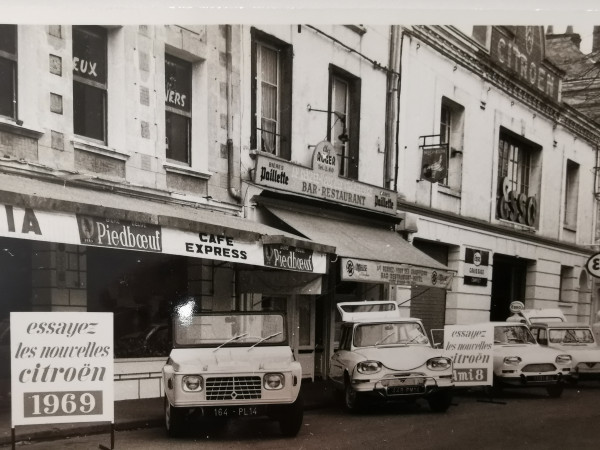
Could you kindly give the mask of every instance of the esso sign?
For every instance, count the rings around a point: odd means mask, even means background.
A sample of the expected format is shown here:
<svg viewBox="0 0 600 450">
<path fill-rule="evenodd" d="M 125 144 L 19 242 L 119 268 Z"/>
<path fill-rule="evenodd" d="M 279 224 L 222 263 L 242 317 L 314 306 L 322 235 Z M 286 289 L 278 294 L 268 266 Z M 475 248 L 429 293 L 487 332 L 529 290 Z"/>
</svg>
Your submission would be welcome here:
<svg viewBox="0 0 600 450">
<path fill-rule="evenodd" d="M 593 277 L 600 278 L 600 253 L 596 253 L 589 258 L 586 264 L 586 268 L 587 270 Z"/>
<path fill-rule="evenodd" d="M 510 312 L 514 314 L 519 313 L 519 312 L 524 310 L 525 306 L 522 302 L 518 301 L 512 301 L 509 307 Z"/>
</svg>

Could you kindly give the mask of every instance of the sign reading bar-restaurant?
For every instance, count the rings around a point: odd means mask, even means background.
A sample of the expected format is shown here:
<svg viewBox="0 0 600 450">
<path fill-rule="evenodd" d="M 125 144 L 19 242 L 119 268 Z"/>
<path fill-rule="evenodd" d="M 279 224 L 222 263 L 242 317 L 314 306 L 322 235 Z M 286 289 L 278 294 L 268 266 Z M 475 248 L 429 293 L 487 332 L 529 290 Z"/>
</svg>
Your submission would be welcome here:
<svg viewBox="0 0 600 450">
<path fill-rule="evenodd" d="M 321 142 L 315 149 L 312 169 L 285 161 L 268 154 L 261 153 L 257 156 L 255 176 L 255 182 L 259 185 L 338 203 L 395 215 L 397 204 L 397 193 L 383 188 L 358 182 L 347 178 L 339 177 L 339 155 L 334 154 L 333 147 L 327 142 Z"/>
<path fill-rule="evenodd" d="M 349 258 L 341 258 L 341 277 L 342 281 L 352 281 L 382 283 L 387 283 L 395 285 L 418 286 L 449 288 L 453 277 L 453 273 L 447 271 L 424 267 L 415 266 L 407 264 L 398 264 L 383 262 L 379 262 Z"/>
</svg>

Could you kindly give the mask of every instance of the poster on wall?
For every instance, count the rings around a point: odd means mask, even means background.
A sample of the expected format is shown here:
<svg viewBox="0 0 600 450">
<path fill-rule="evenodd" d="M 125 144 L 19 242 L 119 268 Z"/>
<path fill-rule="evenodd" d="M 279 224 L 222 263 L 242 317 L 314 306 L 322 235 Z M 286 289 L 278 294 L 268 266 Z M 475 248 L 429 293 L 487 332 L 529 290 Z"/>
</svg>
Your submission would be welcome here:
<svg viewBox="0 0 600 450">
<path fill-rule="evenodd" d="M 40 424 L 84 422 L 114 422 L 113 351 L 113 313 L 73 312 L 10 312 L 12 426 Z"/>
<path fill-rule="evenodd" d="M 453 377 L 455 386 L 474 386 L 493 385 L 493 324 L 480 324 L 478 325 L 448 325 L 444 327 L 444 354 L 453 360 Z"/>
</svg>

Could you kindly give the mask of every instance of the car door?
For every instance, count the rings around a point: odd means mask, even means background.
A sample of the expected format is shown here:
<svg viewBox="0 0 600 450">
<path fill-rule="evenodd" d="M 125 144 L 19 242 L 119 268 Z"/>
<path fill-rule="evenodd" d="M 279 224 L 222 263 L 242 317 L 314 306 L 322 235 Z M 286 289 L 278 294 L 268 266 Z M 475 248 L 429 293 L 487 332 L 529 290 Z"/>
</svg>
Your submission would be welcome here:
<svg viewBox="0 0 600 450">
<path fill-rule="evenodd" d="M 350 350 L 351 344 L 353 327 L 352 324 L 343 324 L 341 329 L 340 340 L 340 344 L 339 348 L 335 350 L 330 360 L 329 376 L 334 382 L 342 384 L 344 383 L 344 373 L 345 365 L 344 361 L 347 360 L 347 355 Z"/>
</svg>

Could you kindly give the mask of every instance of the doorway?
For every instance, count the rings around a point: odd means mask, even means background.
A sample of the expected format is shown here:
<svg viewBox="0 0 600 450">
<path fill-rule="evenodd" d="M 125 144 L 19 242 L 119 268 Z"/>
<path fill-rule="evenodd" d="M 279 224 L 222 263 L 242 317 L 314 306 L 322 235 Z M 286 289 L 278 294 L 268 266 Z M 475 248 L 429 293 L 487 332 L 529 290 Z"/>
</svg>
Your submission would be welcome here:
<svg viewBox="0 0 600 450">
<path fill-rule="evenodd" d="M 490 321 L 505 321 L 510 315 L 510 303 L 514 301 L 525 301 L 525 294 L 527 270 L 527 260 L 521 258 L 498 254 L 495 254 L 493 258 L 493 265 L 490 316 Z"/>
</svg>

